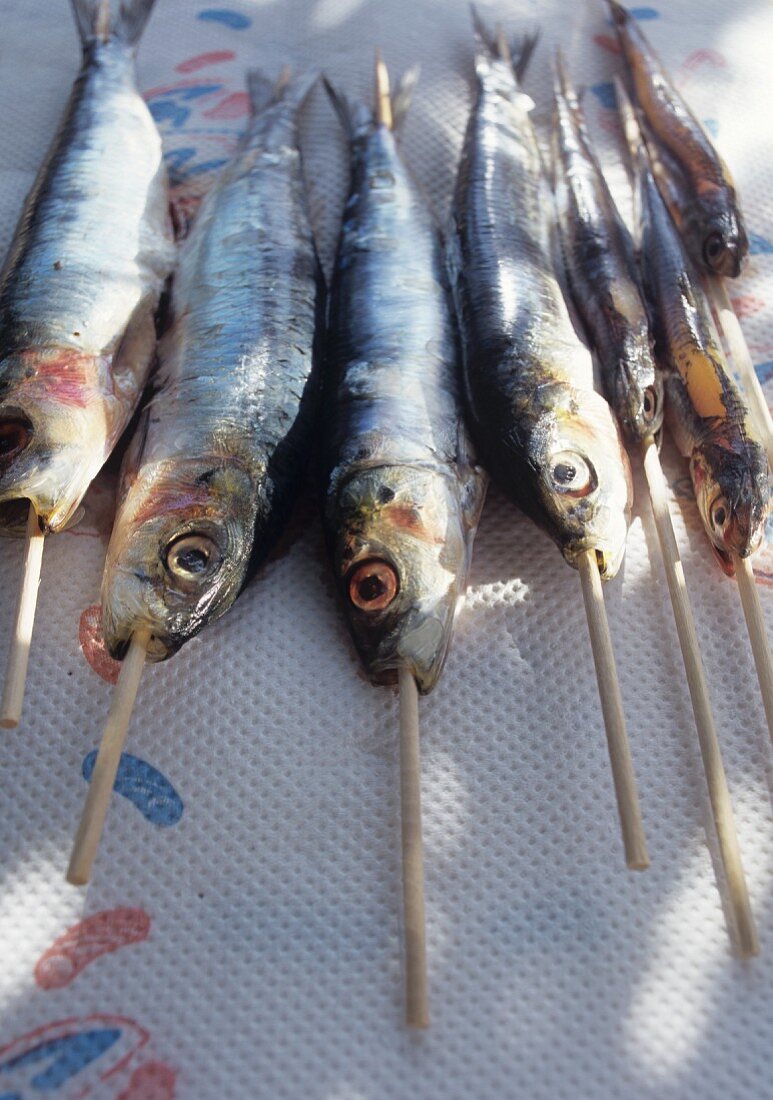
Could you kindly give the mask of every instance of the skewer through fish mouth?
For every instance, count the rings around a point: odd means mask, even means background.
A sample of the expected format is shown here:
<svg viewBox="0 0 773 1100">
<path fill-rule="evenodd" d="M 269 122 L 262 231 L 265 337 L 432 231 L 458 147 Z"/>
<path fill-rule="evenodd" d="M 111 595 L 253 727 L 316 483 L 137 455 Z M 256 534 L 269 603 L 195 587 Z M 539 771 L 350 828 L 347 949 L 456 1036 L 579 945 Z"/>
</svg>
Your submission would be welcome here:
<svg viewBox="0 0 773 1100">
<path fill-rule="evenodd" d="M 615 577 L 619 570 L 625 554 L 625 541 L 618 545 L 605 547 L 597 545 L 591 540 L 583 540 L 583 541 L 566 546 L 563 551 L 565 559 L 573 568 L 578 568 L 578 559 L 590 550 L 595 556 L 600 576 L 605 580 L 609 580 Z"/>
</svg>

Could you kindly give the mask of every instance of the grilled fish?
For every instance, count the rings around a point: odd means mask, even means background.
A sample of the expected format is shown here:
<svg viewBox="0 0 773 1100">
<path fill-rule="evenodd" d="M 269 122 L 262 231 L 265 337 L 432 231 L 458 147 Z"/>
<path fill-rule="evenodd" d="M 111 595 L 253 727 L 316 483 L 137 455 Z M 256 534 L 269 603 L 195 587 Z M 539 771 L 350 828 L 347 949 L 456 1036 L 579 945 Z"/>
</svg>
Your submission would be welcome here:
<svg viewBox="0 0 773 1100">
<path fill-rule="evenodd" d="M 147 655 L 154 661 L 169 657 L 208 623 L 226 612 L 272 545 L 286 517 L 303 473 L 310 446 L 319 389 L 313 349 L 323 289 L 307 209 L 298 142 L 297 114 L 312 85 L 308 77 L 275 86 L 255 72 L 249 82 L 253 116 L 237 152 L 204 199 L 182 248 L 172 288 L 169 328 L 160 342 L 156 392 L 145 408 L 124 464 L 115 525 L 108 549 L 102 589 L 103 629 L 110 653 L 120 656 L 135 630 L 143 626 L 153 632 Z"/>
<path fill-rule="evenodd" d="M 702 521 L 723 569 L 730 575 L 734 574 L 733 553 L 743 558 L 753 553 L 762 541 L 769 503 L 769 477 L 766 453 L 754 429 L 742 397 L 728 371 L 713 325 L 710 308 L 695 270 L 656 185 L 633 108 L 622 87 L 618 85 L 618 99 L 633 166 L 639 222 L 637 233 L 646 290 L 650 305 L 658 359 L 663 371 L 667 405 L 666 422 L 681 454 L 689 460 L 691 476 Z"/>
<path fill-rule="evenodd" d="M 86 491 L 131 418 L 144 388 L 155 346 L 155 311 L 174 258 L 166 179 L 159 133 L 135 84 L 134 52 L 155 0 L 71 0 L 83 44 L 83 61 L 58 132 L 28 196 L 0 280 L 0 525 L 12 528 L 31 501 L 45 530 L 58 531 L 73 517 Z"/>
<path fill-rule="evenodd" d="M 749 244 L 731 174 L 701 125 L 673 84 L 659 59 L 634 18 L 617 0 L 607 0 L 627 67 L 635 100 L 645 115 L 648 126 L 660 147 L 660 160 L 665 170 L 657 178 L 664 198 L 685 237 L 692 258 L 698 267 L 723 276 L 738 277 L 742 261 L 748 251 Z"/>
<path fill-rule="evenodd" d="M 493 40 L 476 18 L 478 96 L 468 124 L 455 194 L 450 262 L 462 332 L 465 394 L 473 440 L 485 465 L 509 497 L 552 536 L 571 565 L 587 550 L 594 550 L 603 577 L 615 576 L 623 557 L 631 504 L 630 470 L 614 417 L 606 401 L 594 390 L 592 357 L 575 332 L 553 267 L 551 237 L 553 226 L 552 201 L 529 112 L 533 104 L 519 84 L 535 42 L 531 38 L 513 47 L 514 66 L 502 40 Z"/>
<path fill-rule="evenodd" d="M 598 355 L 605 393 L 627 436 L 638 443 L 655 434 L 661 426 L 663 414 L 663 390 L 652 352 L 646 307 L 642 297 L 632 240 L 613 200 L 586 128 L 582 111 L 560 51 L 556 54 L 553 147 L 554 189 L 557 201 L 559 230 L 565 264 L 573 299 Z"/>
<path fill-rule="evenodd" d="M 350 189 L 332 284 L 326 366 L 324 523 L 336 580 L 352 636 L 369 676 L 376 682 L 393 682 L 401 665 L 411 670 L 422 692 L 430 691 L 440 675 L 448 649 L 456 607 L 465 590 L 473 540 L 485 490 L 485 479 L 472 460 L 459 408 L 457 346 L 438 226 L 401 158 L 393 130 L 363 105 L 351 103 L 330 86 L 329 92 L 347 134 L 351 152 Z M 395 126 L 399 126 L 409 99 L 409 82 L 403 80 L 390 104 Z"/>
</svg>

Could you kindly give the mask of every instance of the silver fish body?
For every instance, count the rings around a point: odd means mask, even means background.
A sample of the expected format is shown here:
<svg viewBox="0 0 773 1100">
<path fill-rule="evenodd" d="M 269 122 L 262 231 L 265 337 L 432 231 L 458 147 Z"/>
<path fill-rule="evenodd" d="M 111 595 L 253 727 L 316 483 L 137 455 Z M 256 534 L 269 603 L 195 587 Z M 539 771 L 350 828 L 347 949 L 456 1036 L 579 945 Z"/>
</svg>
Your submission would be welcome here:
<svg viewBox="0 0 773 1100">
<path fill-rule="evenodd" d="M 465 395 L 472 438 L 487 468 L 506 493 L 555 539 L 570 565 L 586 550 L 595 550 L 603 577 L 615 575 L 623 558 L 631 501 L 630 472 L 615 420 L 606 401 L 594 389 L 592 357 L 575 332 L 553 265 L 551 241 L 553 206 L 529 112 L 533 104 L 521 90 L 516 73 L 479 26 L 476 65 L 478 92 L 466 133 L 453 208 L 453 245 L 450 260 L 462 336 Z M 521 72 L 530 51 L 528 42 L 520 60 Z"/>
<path fill-rule="evenodd" d="M 621 116 L 631 152 L 639 220 L 637 235 L 658 360 L 663 371 L 666 399 L 666 422 L 681 454 L 689 460 L 696 500 L 705 528 L 722 568 L 729 574 L 734 573 L 733 553 L 745 558 L 761 544 L 768 512 L 770 490 L 767 458 L 742 397 L 729 372 L 715 330 L 710 307 L 696 271 L 657 186 L 635 114 L 622 89 L 618 88 Z"/>
<path fill-rule="evenodd" d="M 369 676 L 376 682 L 393 682 L 401 665 L 410 669 L 423 693 L 434 687 L 445 661 L 457 605 L 464 591 L 486 481 L 470 455 L 459 406 L 457 343 L 438 226 L 400 157 L 394 134 L 363 107 L 352 106 L 330 88 L 351 140 L 351 182 L 332 286 L 327 350 L 324 431 L 324 523 L 336 579 L 351 633 Z"/>
<path fill-rule="evenodd" d="M 322 285 L 308 214 L 298 141 L 297 113 L 311 86 L 307 78 L 277 88 L 276 99 L 266 80 L 251 73 L 251 90 L 255 113 L 238 152 L 203 201 L 181 252 L 171 294 L 169 329 L 160 342 L 156 391 L 145 410 L 125 463 L 115 524 L 108 551 L 102 591 L 104 633 L 110 651 L 118 654 L 141 625 L 152 630 L 151 659 L 164 659 L 231 606 L 248 578 L 269 552 L 295 499 L 311 447 L 319 389 L 315 363 L 315 335 L 322 302 Z"/>
<path fill-rule="evenodd" d="M 0 279 L 0 506 L 0 518 L 9 524 L 19 509 L 12 503 L 29 498 L 45 528 L 56 531 L 68 522 L 135 410 L 146 381 L 155 345 L 155 311 L 174 258 L 166 179 L 159 133 L 135 84 L 134 48 L 153 0 L 132 0 L 105 24 L 108 6 L 91 0 L 73 0 L 84 42 L 84 59 L 57 134 L 28 197 Z"/>
<path fill-rule="evenodd" d="M 638 443 L 659 431 L 663 416 L 663 389 L 652 351 L 648 319 L 630 234 L 617 209 L 601 169 L 585 125 L 581 108 L 560 54 L 556 58 L 555 107 L 553 137 L 553 171 L 561 245 L 573 299 L 598 356 L 605 393 L 626 435 Z"/>
</svg>

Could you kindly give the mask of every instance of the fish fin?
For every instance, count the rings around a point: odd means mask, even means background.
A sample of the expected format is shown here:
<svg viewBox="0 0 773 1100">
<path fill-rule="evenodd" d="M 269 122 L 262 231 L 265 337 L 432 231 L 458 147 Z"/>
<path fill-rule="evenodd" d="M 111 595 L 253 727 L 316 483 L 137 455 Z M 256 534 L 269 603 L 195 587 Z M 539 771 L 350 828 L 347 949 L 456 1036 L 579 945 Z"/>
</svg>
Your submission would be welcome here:
<svg viewBox="0 0 773 1100">
<path fill-rule="evenodd" d="M 333 107 L 349 140 L 353 141 L 368 134 L 372 129 L 374 122 L 371 111 L 363 104 L 349 99 L 346 95 L 333 85 L 327 77 L 323 75 L 323 84 Z"/>
<path fill-rule="evenodd" d="M 578 128 L 585 138 L 588 134 L 582 102 L 586 90 L 584 86 L 577 88 L 573 85 L 568 68 L 565 55 L 560 46 L 555 49 L 553 70 L 554 80 L 554 95 L 563 99 L 571 113 Z"/>
<path fill-rule="evenodd" d="M 628 152 L 628 163 L 633 185 L 633 199 L 635 232 L 634 239 L 638 248 L 640 242 L 640 231 L 644 206 L 644 189 L 647 175 L 650 170 L 650 164 L 644 138 L 635 109 L 619 76 L 614 76 L 614 85 L 620 121 Z"/>
<path fill-rule="evenodd" d="M 284 66 L 276 80 L 272 80 L 259 70 L 254 68 L 247 71 L 247 86 L 253 118 L 258 116 L 271 106 L 281 102 L 293 109 L 300 109 L 319 79 L 318 72 L 305 72 L 294 75 L 288 65 Z"/>
<path fill-rule="evenodd" d="M 401 75 L 392 94 L 393 129 L 399 131 L 405 119 L 413 97 L 413 93 L 418 81 L 421 67 L 417 64 L 412 66 Z"/>
<path fill-rule="evenodd" d="M 474 534 L 477 528 L 488 488 L 489 479 L 487 474 L 480 464 L 473 444 L 463 419 L 460 417 L 457 423 L 457 442 L 456 465 L 461 487 L 461 509 L 465 529 Z"/>
<path fill-rule="evenodd" d="M 473 2 L 470 6 L 472 20 L 479 53 L 488 62 L 499 60 L 505 62 L 512 70 L 519 85 L 525 74 L 539 39 L 539 29 L 508 41 L 501 24 L 493 31 L 486 25 L 479 13 L 476 6 Z"/>
<path fill-rule="evenodd" d="M 626 8 L 616 0 L 606 0 L 612 20 L 616 27 L 621 28 L 627 24 L 630 18 L 630 14 Z"/>
<path fill-rule="evenodd" d="M 155 0 L 77 0 L 71 0 L 74 15 L 84 49 L 92 41 L 106 42 L 113 37 L 132 47 L 137 45 L 152 11 Z"/>
</svg>

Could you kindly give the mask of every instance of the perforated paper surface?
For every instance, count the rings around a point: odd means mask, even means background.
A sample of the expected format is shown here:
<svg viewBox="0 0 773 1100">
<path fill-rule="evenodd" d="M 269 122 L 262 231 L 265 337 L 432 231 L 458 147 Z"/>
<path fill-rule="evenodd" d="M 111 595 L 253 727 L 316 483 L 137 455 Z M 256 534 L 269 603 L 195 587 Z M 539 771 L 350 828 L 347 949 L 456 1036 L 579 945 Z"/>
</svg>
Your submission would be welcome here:
<svg viewBox="0 0 773 1100">
<path fill-rule="evenodd" d="M 773 1095 L 773 826 L 770 795 L 771 752 L 736 586 L 717 569 L 691 499 L 686 468 L 668 446 L 664 454 L 678 538 L 695 610 L 762 948 L 762 957 L 744 964 L 732 955 L 713 859 L 716 849 L 695 731 L 643 476 L 635 461 L 637 498 L 624 569 L 605 590 L 652 863 L 646 874 L 626 871 L 578 578 L 543 534 L 492 490 L 478 535 L 468 596 L 444 678 L 421 706 L 431 1029 L 415 1036 L 403 1028 L 396 696 L 364 682 L 334 599 L 314 500 L 302 501 L 288 542 L 228 614 L 168 663 L 147 668 L 90 888 L 67 886 L 63 876 L 116 671 L 93 639 L 111 505 L 110 477 L 94 486 L 82 525 L 47 541 L 23 724 L 1 734 L 0 1096 L 150 1100 L 381 1100 L 679 1098 L 762 1100 Z M 166 141 L 178 197 L 205 185 L 232 147 L 247 113 L 242 74 L 251 65 L 323 68 L 351 94 L 371 95 L 372 47 L 380 45 L 394 73 L 418 61 L 423 71 L 404 134 L 404 153 L 441 213 L 446 212 L 471 94 L 472 46 L 464 0 L 233 0 L 213 9 L 192 0 L 159 0 L 139 55 L 139 77 Z M 762 0 L 707 0 L 637 8 L 647 32 L 734 170 L 754 242 L 748 270 L 732 289 L 761 378 L 773 373 L 773 123 L 770 68 L 773 12 Z M 76 33 L 65 0 L 0 0 L 0 249 L 7 246 L 20 205 L 52 134 L 79 60 Z M 550 46 L 561 37 L 615 185 L 622 188 L 609 83 L 619 64 L 602 6 L 526 0 L 482 9 L 514 31 L 542 26 L 542 42 L 526 82 L 543 136 L 548 118 Z M 346 182 L 345 149 L 333 113 L 317 90 L 305 116 L 304 146 L 315 220 L 328 267 Z M 10 625 L 21 558 L 21 544 L 0 544 L 0 618 Z M 773 555 L 768 548 L 754 562 L 763 603 L 773 627 Z M 0 667 L 7 653 L 7 630 L 0 632 Z"/>
</svg>

